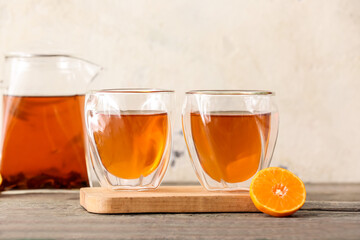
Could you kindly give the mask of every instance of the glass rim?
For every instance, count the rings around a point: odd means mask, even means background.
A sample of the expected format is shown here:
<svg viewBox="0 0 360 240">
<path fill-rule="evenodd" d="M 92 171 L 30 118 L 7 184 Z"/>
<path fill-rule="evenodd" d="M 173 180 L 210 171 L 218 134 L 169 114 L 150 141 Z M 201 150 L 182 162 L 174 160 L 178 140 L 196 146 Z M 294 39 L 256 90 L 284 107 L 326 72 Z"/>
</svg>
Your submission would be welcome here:
<svg viewBox="0 0 360 240">
<path fill-rule="evenodd" d="M 111 94 L 137 94 L 156 93 L 174 93 L 174 90 L 170 90 L 154 88 L 111 88 L 113 89 L 109 89 L 93 90 L 88 92 L 87 94 L 96 94 L 100 93 Z"/>
<path fill-rule="evenodd" d="M 225 96 L 230 95 L 238 95 L 242 96 L 257 95 L 271 96 L 275 96 L 275 92 L 264 90 L 191 90 L 186 92 L 187 95 L 221 95 Z"/>
<path fill-rule="evenodd" d="M 71 59 L 75 59 L 80 60 L 99 67 L 101 71 L 103 69 L 102 67 L 86 59 L 80 58 L 82 57 L 77 57 L 73 55 L 68 54 L 54 53 L 34 53 L 16 52 L 5 53 L 5 60 L 12 59 L 17 59 L 25 62 L 33 60 L 35 58 L 45 59 L 48 58 L 56 59 L 56 58 L 60 59 L 64 58 Z"/>
<path fill-rule="evenodd" d="M 15 52 L 11 52 L 6 54 L 5 53 L 5 58 L 34 58 L 36 57 L 41 58 L 45 58 L 49 57 L 49 58 L 61 57 L 78 58 L 72 55 L 67 54 L 49 53 L 50 54 L 44 53 L 33 53 Z"/>
</svg>

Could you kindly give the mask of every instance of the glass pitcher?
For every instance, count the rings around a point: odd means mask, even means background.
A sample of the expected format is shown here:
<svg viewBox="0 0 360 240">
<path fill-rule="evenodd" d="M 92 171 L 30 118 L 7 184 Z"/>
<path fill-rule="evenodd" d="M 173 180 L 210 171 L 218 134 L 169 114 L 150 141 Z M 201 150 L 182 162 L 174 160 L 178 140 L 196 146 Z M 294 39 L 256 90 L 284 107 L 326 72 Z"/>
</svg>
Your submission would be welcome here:
<svg viewBox="0 0 360 240">
<path fill-rule="evenodd" d="M 4 190 L 15 189 L 35 189 L 44 188 L 67 189 L 88 186 L 86 158 L 86 152 L 85 130 L 83 113 L 84 107 L 84 95 L 88 86 L 96 76 L 101 68 L 93 63 L 74 57 L 66 55 L 36 55 L 15 54 L 6 56 L 5 61 L 3 88 L 2 125 L 0 173 L 3 179 L 0 189 Z"/>
</svg>

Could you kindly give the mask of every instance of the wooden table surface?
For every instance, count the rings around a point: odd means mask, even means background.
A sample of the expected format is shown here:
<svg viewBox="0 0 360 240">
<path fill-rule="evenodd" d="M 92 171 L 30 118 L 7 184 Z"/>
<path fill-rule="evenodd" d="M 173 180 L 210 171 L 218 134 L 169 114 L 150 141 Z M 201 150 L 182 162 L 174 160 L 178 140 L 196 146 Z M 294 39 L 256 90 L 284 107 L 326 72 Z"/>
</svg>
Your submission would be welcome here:
<svg viewBox="0 0 360 240">
<path fill-rule="evenodd" d="M 315 185 L 307 185 L 307 201 L 302 209 L 291 217 L 283 218 L 274 218 L 261 213 L 171 214 L 137 214 L 105 215 L 91 214 L 85 211 L 79 204 L 79 191 L 50 193 L 0 194 L 0 239 L 135 239 L 360 239 L 360 184 L 317 184 Z"/>
</svg>

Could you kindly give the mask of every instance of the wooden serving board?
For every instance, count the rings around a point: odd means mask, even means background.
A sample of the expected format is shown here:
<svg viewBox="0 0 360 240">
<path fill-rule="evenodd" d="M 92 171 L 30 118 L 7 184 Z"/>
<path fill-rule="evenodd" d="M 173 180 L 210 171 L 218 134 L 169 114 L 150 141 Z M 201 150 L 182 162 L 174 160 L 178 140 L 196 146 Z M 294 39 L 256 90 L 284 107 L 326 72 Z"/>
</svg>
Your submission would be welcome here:
<svg viewBox="0 0 360 240">
<path fill-rule="evenodd" d="M 124 213 L 180 213 L 203 212 L 256 212 L 258 211 L 253 204 L 250 198 L 249 193 L 245 191 L 233 192 L 210 192 L 199 186 L 163 186 L 155 190 L 147 191 L 118 191 L 105 188 L 84 188 L 80 189 L 80 203 L 88 212 L 105 214 Z"/>
</svg>

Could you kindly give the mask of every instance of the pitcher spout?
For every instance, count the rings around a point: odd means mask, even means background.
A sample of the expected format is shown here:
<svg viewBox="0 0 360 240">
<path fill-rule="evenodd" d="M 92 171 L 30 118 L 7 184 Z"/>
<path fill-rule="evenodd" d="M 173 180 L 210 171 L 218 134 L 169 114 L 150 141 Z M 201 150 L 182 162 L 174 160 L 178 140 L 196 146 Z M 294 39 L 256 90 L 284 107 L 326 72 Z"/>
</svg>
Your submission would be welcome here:
<svg viewBox="0 0 360 240">
<path fill-rule="evenodd" d="M 85 86 L 87 86 L 94 81 L 94 79 L 98 76 L 102 69 L 102 67 L 94 63 L 87 60 L 75 57 L 71 57 L 79 61 L 80 66 L 80 70 L 83 76 L 84 83 L 87 85 Z"/>
</svg>

